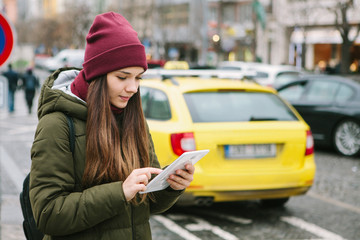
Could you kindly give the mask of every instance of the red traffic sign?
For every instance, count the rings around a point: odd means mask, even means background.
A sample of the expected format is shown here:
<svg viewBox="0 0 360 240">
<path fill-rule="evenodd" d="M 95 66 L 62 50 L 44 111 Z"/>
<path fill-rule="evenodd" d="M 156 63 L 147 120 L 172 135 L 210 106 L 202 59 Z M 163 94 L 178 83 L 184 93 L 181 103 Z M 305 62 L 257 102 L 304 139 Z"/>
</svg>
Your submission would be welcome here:
<svg viewBox="0 0 360 240">
<path fill-rule="evenodd" d="M 14 37 L 12 29 L 9 23 L 5 17 L 1 13 L 0 16 L 0 66 L 4 64 L 9 57 L 12 51 L 14 43 Z"/>
</svg>

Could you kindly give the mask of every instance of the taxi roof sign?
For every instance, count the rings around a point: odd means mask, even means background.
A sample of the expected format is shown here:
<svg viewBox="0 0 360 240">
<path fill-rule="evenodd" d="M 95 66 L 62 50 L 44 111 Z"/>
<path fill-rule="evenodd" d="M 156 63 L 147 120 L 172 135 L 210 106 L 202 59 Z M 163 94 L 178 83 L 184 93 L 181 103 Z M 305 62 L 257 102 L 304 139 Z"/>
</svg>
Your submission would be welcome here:
<svg viewBox="0 0 360 240">
<path fill-rule="evenodd" d="M 172 69 L 173 70 L 177 69 L 178 70 L 185 70 L 189 69 L 189 64 L 185 61 L 167 61 L 164 65 L 164 69 L 168 69 L 168 70 Z"/>
<path fill-rule="evenodd" d="M 9 23 L 3 14 L 0 14 L 0 66 L 2 66 L 6 61 L 9 57 L 12 51 L 14 44 L 14 35 L 11 27 Z"/>
</svg>

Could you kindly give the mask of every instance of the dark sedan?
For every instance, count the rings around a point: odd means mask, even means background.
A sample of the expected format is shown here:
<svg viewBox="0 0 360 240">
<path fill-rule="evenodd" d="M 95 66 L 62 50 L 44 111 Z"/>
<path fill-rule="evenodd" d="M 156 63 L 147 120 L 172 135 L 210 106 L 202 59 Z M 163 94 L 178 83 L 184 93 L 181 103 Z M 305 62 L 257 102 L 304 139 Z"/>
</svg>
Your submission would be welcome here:
<svg viewBox="0 0 360 240">
<path fill-rule="evenodd" d="M 293 105 L 309 125 L 312 131 L 315 143 L 334 147 L 340 154 L 348 156 L 355 156 L 360 154 L 360 83 L 351 79 L 337 76 L 319 75 L 313 75 L 304 77 L 278 88 L 279 95 Z"/>
</svg>

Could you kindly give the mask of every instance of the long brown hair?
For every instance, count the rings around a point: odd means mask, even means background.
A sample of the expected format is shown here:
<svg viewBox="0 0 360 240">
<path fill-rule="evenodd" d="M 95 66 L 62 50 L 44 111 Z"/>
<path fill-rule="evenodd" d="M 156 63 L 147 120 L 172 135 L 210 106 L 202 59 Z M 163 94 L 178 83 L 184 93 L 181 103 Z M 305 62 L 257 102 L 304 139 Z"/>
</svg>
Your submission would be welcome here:
<svg viewBox="0 0 360 240">
<path fill-rule="evenodd" d="M 86 130 L 86 163 L 82 183 L 85 188 L 104 183 L 119 181 L 124 181 L 134 169 L 144 167 L 150 166 L 149 151 L 149 141 L 144 117 L 141 104 L 140 90 L 132 96 L 122 114 L 124 115 L 120 129 L 111 108 L 106 75 L 92 81 L 89 85 L 87 100 L 88 110 Z M 146 193 L 139 196 L 142 202 L 146 197 Z"/>
</svg>

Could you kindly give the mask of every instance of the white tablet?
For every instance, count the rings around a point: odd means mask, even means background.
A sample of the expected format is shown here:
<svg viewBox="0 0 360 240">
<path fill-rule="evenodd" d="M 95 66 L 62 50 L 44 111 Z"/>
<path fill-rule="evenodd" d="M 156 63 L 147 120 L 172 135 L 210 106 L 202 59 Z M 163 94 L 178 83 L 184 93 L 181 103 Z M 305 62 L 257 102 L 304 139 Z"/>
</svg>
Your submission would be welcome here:
<svg viewBox="0 0 360 240">
<path fill-rule="evenodd" d="M 196 151 L 192 151 L 183 153 L 182 155 L 175 160 L 158 175 L 154 178 L 148 183 L 146 191 L 138 192 L 142 194 L 155 191 L 163 190 L 169 186 L 169 184 L 166 180 L 168 179 L 171 174 L 175 174 L 176 170 L 181 169 L 185 169 L 185 165 L 189 163 L 193 165 L 202 158 L 210 151 L 208 150 L 198 150 Z"/>
</svg>

